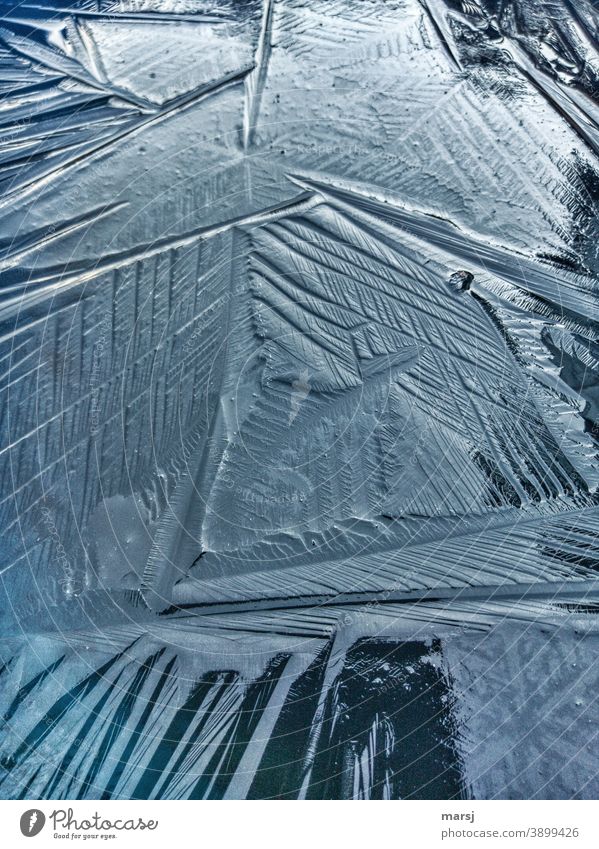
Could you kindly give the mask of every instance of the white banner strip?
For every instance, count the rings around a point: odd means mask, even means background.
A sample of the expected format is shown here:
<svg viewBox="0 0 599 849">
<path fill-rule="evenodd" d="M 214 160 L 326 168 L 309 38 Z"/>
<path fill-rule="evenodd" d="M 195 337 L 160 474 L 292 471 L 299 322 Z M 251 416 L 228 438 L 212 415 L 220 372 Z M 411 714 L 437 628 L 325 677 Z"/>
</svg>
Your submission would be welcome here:
<svg viewBox="0 0 599 849">
<path fill-rule="evenodd" d="M 226 847 L 248 845 L 262 849 L 278 849 L 297 846 L 312 849 L 329 846 L 368 847 L 374 846 L 427 847 L 487 846 L 492 847 L 567 847 L 574 849 L 598 846 L 599 803 L 594 801 L 478 801 L 472 802 L 406 801 L 363 804 L 356 802 L 282 802 L 94 801 L 0 801 L 0 822 L 3 847 L 63 845 L 68 844 L 125 847 L 198 847 L 222 843 Z"/>
</svg>

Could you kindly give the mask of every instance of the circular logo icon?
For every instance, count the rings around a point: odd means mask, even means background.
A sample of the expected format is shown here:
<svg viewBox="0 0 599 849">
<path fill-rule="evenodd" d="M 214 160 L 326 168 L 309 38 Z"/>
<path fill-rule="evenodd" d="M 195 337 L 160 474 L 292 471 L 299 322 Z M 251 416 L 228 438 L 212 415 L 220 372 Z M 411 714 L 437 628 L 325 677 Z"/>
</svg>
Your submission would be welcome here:
<svg viewBox="0 0 599 849">
<path fill-rule="evenodd" d="M 41 832 L 45 824 L 45 815 L 40 809 L 31 809 L 23 813 L 20 819 L 20 828 L 23 835 L 29 837 L 35 836 Z"/>
</svg>

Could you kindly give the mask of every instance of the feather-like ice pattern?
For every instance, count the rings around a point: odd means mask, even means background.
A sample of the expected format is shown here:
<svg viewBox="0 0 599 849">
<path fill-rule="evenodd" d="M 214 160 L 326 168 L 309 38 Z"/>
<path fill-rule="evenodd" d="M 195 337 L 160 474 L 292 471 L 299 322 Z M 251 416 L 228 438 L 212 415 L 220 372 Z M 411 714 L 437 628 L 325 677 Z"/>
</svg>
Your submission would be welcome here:
<svg viewBox="0 0 599 849">
<path fill-rule="evenodd" d="M 592 2 L 459 0 L 257 0 L 205 3 L 194 0 L 11 0 L 0 7 L 0 524 L 1 533 L 0 797 L 37 799 L 374 798 L 595 798 L 599 584 L 599 227 L 599 65 L 597 12 Z"/>
</svg>

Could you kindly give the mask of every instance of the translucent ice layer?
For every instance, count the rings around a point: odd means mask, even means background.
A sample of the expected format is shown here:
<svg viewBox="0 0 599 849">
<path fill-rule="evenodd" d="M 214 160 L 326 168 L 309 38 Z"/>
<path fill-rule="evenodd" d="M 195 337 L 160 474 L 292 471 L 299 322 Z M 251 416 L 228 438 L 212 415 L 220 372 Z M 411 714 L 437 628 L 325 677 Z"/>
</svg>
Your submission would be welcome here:
<svg viewBox="0 0 599 849">
<path fill-rule="evenodd" d="M 198 0 L 0 2 L 0 507 L 1 548 L 0 796 L 36 798 L 597 798 L 597 671 L 599 588 L 599 250 L 599 18 L 591 0 L 271 0 L 206 4 Z"/>
</svg>

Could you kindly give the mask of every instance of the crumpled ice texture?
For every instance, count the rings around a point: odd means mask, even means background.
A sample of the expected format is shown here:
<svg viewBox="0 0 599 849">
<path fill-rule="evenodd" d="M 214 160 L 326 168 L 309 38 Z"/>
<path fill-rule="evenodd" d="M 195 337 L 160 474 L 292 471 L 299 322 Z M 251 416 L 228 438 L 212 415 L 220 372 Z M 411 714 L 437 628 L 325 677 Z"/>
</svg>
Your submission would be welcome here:
<svg viewBox="0 0 599 849">
<path fill-rule="evenodd" d="M 26 0 L 0 3 L 0 599 L 0 794 L 4 798 L 60 799 L 201 798 L 598 798 L 599 604 L 599 298 L 599 12 L 589 0 Z"/>
</svg>

